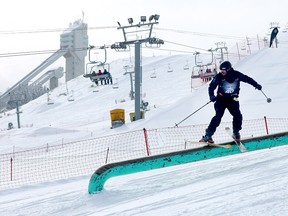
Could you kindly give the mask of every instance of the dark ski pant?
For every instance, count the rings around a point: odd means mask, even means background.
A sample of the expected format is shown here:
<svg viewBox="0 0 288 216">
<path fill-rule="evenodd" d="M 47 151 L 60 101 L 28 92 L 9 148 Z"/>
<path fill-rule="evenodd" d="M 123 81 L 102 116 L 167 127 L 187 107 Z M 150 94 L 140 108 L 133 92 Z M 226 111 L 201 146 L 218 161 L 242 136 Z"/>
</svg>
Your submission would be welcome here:
<svg viewBox="0 0 288 216">
<path fill-rule="evenodd" d="M 211 121 L 206 131 L 206 135 L 207 133 L 212 136 L 215 133 L 216 129 L 220 124 L 226 108 L 227 108 L 230 113 L 233 117 L 233 132 L 239 132 L 242 128 L 242 115 L 241 113 L 238 99 L 230 98 L 226 98 L 219 96 L 218 97 L 215 103 L 214 102 L 214 107 L 216 114 L 211 120 Z"/>
</svg>

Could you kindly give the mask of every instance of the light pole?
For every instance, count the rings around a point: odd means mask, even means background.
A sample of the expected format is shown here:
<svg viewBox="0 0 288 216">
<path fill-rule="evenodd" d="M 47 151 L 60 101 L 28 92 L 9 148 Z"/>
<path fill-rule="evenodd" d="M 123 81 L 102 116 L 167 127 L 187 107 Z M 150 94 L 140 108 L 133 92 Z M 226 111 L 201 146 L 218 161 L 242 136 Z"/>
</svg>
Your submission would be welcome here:
<svg viewBox="0 0 288 216">
<path fill-rule="evenodd" d="M 164 41 L 158 38 L 152 37 L 152 32 L 153 26 L 154 24 L 158 24 L 158 21 L 160 16 L 156 14 L 155 15 L 151 15 L 149 18 L 149 22 L 146 22 L 146 16 L 141 16 L 140 18 L 140 22 L 137 24 L 133 24 L 133 18 L 129 18 L 127 22 L 131 25 L 125 26 L 120 26 L 122 25 L 118 22 L 119 27 L 116 29 L 121 29 L 123 32 L 124 37 L 124 41 L 122 42 L 117 42 L 111 45 L 111 49 L 115 49 L 117 51 L 123 50 L 127 48 L 127 46 L 134 44 L 135 46 L 135 62 L 134 66 L 135 78 L 135 88 L 134 86 L 135 92 L 135 120 L 137 120 L 141 119 L 141 90 L 142 78 L 141 55 L 141 47 L 142 43 L 146 43 L 152 46 L 152 45 L 156 45 L 158 48 L 162 44 L 164 44 Z M 143 39 L 139 39 L 138 37 L 134 40 L 127 40 L 127 34 L 137 33 L 141 32 L 149 31 L 149 36 Z M 133 31 L 125 31 L 134 28 L 138 28 L 145 26 L 149 28 Z"/>
</svg>

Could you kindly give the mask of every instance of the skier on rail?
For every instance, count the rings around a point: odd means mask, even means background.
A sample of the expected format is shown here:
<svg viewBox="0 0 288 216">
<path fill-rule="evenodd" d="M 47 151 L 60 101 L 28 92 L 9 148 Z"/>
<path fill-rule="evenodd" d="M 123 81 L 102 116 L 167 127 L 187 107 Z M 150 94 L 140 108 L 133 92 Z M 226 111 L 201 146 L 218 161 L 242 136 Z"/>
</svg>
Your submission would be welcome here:
<svg viewBox="0 0 288 216">
<path fill-rule="evenodd" d="M 220 124 L 226 108 L 227 108 L 230 113 L 233 117 L 233 137 L 236 141 L 240 141 L 240 134 L 239 132 L 242 128 L 242 115 L 240 109 L 238 97 L 240 88 L 240 81 L 248 83 L 256 88 L 256 89 L 261 90 L 262 86 L 249 76 L 245 75 L 238 71 L 234 70 L 230 62 L 228 61 L 223 61 L 220 66 L 220 72 L 214 77 L 209 86 L 208 90 L 210 101 L 215 102 L 214 107 L 216 114 L 212 119 L 208 127 L 205 131 L 205 134 L 200 141 L 201 142 L 214 143 L 212 136 L 215 133 L 216 129 Z M 216 97 L 214 94 L 214 90 L 218 87 Z"/>
</svg>

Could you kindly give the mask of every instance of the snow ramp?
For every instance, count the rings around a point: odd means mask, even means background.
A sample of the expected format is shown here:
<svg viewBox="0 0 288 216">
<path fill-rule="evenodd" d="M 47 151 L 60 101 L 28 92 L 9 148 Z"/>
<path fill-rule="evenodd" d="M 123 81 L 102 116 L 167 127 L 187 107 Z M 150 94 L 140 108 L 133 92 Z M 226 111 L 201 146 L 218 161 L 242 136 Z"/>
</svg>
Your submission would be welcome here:
<svg viewBox="0 0 288 216">
<path fill-rule="evenodd" d="M 180 151 L 163 154 L 124 161 L 115 163 L 107 164 L 97 169 L 91 177 L 89 183 L 88 190 L 89 194 L 94 194 L 98 192 L 103 190 L 105 182 L 110 178 L 113 177 L 129 174 L 145 171 L 166 167 L 188 163 L 202 160 L 209 159 L 241 153 L 239 149 L 235 143 L 221 143 L 224 144 L 232 144 L 231 148 L 222 148 L 214 146 L 206 146 L 199 148 Z M 283 132 L 285 133 L 281 133 L 258 137 L 242 140 L 243 145 L 244 144 L 248 151 L 246 154 L 252 151 L 269 148 L 285 145 L 288 145 L 288 132 Z"/>
</svg>

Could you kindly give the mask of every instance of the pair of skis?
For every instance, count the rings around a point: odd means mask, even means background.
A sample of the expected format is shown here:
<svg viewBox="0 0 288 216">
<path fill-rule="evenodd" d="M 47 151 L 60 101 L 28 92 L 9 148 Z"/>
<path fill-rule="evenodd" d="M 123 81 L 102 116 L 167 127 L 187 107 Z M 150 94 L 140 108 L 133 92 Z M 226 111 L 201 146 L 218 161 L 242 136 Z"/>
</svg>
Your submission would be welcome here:
<svg viewBox="0 0 288 216">
<path fill-rule="evenodd" d="M 243 153 L 248 151 L 244 145 L 243 145 L 241 141 L 237 140 L 233 137 L 233 134 L 230 128 L 228 127 L 226 127 L 225 130 L 229 136 L 233 138 L 233 140 L 236 144 L 240 151 Z M 209 143 L 203 142 L 203 144 L 205 144 L 209 146 L 216 147 L 225 148 L 229 148 L 233 147 L 229 144 L 223 144 Z M 186 142 L 195 144 L 197 142 L 186 141 Z"/>
</svg>

